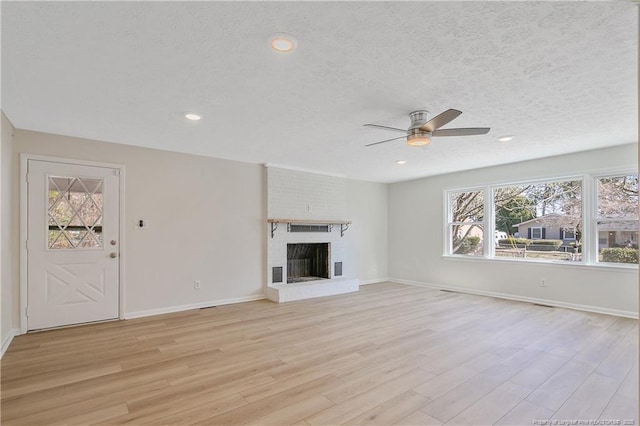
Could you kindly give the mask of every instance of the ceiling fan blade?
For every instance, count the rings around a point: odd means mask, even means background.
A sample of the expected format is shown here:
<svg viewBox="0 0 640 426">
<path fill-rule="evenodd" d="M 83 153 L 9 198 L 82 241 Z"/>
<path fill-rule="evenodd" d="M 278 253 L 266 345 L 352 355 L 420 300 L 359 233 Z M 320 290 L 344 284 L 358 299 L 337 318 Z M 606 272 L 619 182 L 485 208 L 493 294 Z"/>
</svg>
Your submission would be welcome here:
<svg viewBox="0 0 640 426">
<path fill-rule="evenodd" d="M 449 109 L 436 116 L 430 120 L 420 127 L 420 130 L 428 132 L 432 132 L 437 129 L 445 125 L 459 116 L 463 112 L 453 109 Z"/>
<path fill-rule="evenodd" d="M 438 136 L 436 137 L 447 136 L 461 136 L 480 135 L 488 133 L 490 130 L 490 128 L 455 128 L 453 129 L 444 129 L 436 130 L 432 132 L 432 136 Z"/>
<path fill-rule="evenodd" d="M 400 137 L 394 138 L 377 142 L 365 145 L 365 147 L 367 147 L 384 143 L 400 139 L 406 139 L 406 136 L 402 136 Z"/>
<path fill-rule="evenodd" d="M 397 131 L 402 132 L 406 134 L 408 132 L 404 129 L 402 129 L 385 126 L 373 124 L 364 124 L 365 127 L 368 127 L 381 129 L 386 130 Z"/>
</svg>

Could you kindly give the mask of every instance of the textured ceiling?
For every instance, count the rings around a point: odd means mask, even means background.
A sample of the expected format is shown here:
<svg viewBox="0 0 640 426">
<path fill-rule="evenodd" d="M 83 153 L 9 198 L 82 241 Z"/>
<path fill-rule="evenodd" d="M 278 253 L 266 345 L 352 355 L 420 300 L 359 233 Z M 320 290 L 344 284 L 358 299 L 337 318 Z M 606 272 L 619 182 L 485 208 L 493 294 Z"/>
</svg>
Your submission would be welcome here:
<svg viewBox="0 0 640 426">
<path fill-rule="evenodd" d="M 344 175 L 352 178 L 388 182 L 628 143 L 637 142 L 637 99 L 638 5 L 630 2 L 363 2 L 2 2 L 2 109 L 16 127 L 26 129 L 244 161 L 275 164 Z M 450 108 L 460 109 L 464 113 L 446 127 L 492 127 L 486 136 L 437 138 L 425 149 L 409 147 L 401 140 L 365 149 L 365 144 L 397 136 L 393 133 L 363 127 L 364 122 L 407 128 L 409 111 L 425 108 L 435 114 Z M 291 55 L 281 55 L 268 48 L 268 37 L 277 31 L 296 35 L 299 45 Z M 203 114 L 201 122 L 189 122 L 182 117 L 187 110 Z M 516 135 L 511 143 L 497 142 L 497 136 Z M 401 159 L 409 161 L 401 167 L 394 162 Z"/>
</svg>

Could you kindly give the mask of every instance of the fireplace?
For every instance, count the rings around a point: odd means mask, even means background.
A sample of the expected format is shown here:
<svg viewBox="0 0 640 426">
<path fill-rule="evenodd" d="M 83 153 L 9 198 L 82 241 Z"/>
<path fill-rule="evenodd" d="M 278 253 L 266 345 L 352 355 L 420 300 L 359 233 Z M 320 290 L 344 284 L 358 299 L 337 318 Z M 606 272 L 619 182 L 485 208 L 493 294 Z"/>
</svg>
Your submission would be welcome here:
<svg viewBox="0 0 640 426">
<path fill-rule="evenodd" d="M 300 243 L 296 244 L 287 244 L 287 283 L 295 283 L 311 281 L 330 278 L 329 273 L 329 243 Z"/>
</svg>

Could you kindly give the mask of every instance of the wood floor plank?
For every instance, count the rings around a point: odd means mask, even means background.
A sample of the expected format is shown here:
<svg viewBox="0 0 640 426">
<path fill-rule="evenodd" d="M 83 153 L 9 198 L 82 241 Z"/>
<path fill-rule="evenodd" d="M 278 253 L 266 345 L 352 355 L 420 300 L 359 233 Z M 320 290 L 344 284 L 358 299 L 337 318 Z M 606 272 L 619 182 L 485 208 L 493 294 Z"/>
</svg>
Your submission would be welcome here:
<svg viewBox="0 0 640 426">
<path fill-rule="evenodd" d="M 595 364 L 582 361 L 570 360 L 531 394 L 527 398 L 528 401 L 551 410 L 555 412 L 575 391 L 597 367 Z"/>
<path fill-rule="evenodd" d="M 111 365 L 87 367 L 71 373 L 61 374 L 56 372 L 46 373 L 41 376 L 33 377 L 23 380 L 19 380 L 9 381 L 2 384 L 2 398 L 9 398 L 20 395 L 24 395 L 33 392 L 45 389 L 75 382 L 104 376 L 122 371 L 120 364 L 111 364 Z"/>
<path fill-rule="evenodd" d="M 305 418 L 309 417 L 317 413 L 334 405 L 334 403 L 321 395 L 314 395 L 310 397 L 279 409 L 255 420 L 248 424 L 259 425 L 285 425 L 294 424 L 302 421 L 306 424 Z"/>
<path fill-rule="evenodd" d="M 498 425 L 507 426 L 541 424 L 551 418 L 553 414 L 553 410 L 542 407 L 525 400 L 523 400 L 494 424 Z"/>
<path fill-rule="evenodd" d="M 598 419 L 607 406 L 620 385 L 620 381 L 612 378 L 594 373 L 589 376 L 583 383 L 565 402 L 556 412 L 551 419 Z"/>
<path fill-rule="evenodd" d="M 417 410 L 396 422 L 394 425 L 403 426 L 440 426 L 444 423 L 428 415 L 422 411 Z"/>
<path fill-rule="evenodd" d="M 639 387 L 638 364 L 637 362 L 630 371 L 607 405 L 599 419 L 610 419 L 637 420 L 638 409 L 637 405 L 639 398 Z"/>
<path fill-rule="evenodd" d="M 66 328 L 16 336 L 0 363 L 0 423 L 9 425 L 168 424 L 297 424 L 303 426 L 365 423 L 414 425 L 445 424 L 532 424 L 532 419 L 584 416 L 638 421 L 638 320 L 430 289 L 387 282 L 362 287 L 357 293 L 279 304 L 265 300 L 128 320 Z"/>
<path fill-rule="evenodd" d="M 518 404 L 531 392 L 531 388 L 525 387 L 510 381 L 506 381 L 460 413 L 447 423 L 451 425 L 491 425 L 495 423 L 503 417 L 506 410 L 510 410 Z"/>
<path fill-rule="evenodd" d="M 346 422 L 408 391 L 433 377 L 433 374 L 419 368 L 415 368 L 409 372 L 390 380 L 375 387 L 366 392 L 361 393 L 334 406 L 321 412 L 316 415 L 305 420 L 312 425 L 341 424 Z"/>
<path fill-rule="evenodd" d="M 471 379 L 463 383 L 437 398 L 422 408 L 425 413 L 445 423 L 447 422 L 485 396 L 505 382 L 511 377 L 524 368 L 516 363 L 506 364 L 501 363 L 475 376 Z"/>
<path fill-rule="evenodd" d="M 210 425 L 211 424 L 243 424 L 252 422 L 273 412 L 278 411 L 285 407 L 292 405 L 316 395 L 336 382 L 336 378 L 330 375 L 314 380 L 252 403 L 202 421 L 194 424 Z"/>
<path fill-rule="evenodd" d="M 621 339 L 612 346 L 608 356 L 601 362 L 596 371 L 596 373 L 619 380 L 623 379 L 638 360 L 638 345 L 636 339 Z"/>
<path fill-rule="evenodd" d="M 428 401 L 425 397 L 412 391 L 408 391 L 391 399 L 384 403 L 344 423 L 348 425 L 390 425 L 404 418 L 407 412 L 414 411 L 425 405 Z"/>
</svg>

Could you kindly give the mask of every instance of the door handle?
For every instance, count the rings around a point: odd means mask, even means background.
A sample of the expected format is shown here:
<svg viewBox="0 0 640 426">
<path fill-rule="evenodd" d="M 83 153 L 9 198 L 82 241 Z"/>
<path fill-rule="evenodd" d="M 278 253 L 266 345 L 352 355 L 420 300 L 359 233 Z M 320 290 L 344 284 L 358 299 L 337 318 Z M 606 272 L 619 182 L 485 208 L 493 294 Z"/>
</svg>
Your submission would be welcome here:
<svg viewBox="0 0 640 426">
<path fill-rule="evenodd" d="M 110 255 L 111 258 L 115 258 L 119 255 L 115 252 L 111 252 Z"/>
</svg>

